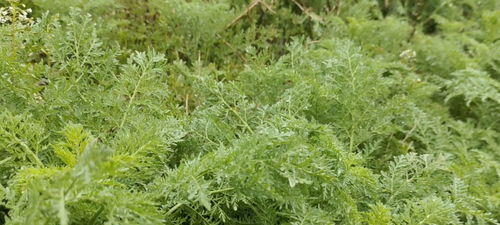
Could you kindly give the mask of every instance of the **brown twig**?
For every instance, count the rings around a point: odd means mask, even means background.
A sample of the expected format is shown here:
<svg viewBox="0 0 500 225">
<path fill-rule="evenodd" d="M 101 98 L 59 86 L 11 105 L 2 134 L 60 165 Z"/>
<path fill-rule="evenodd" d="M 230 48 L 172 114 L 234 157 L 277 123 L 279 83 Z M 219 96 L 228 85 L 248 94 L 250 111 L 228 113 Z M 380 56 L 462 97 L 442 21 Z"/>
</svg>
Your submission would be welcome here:
<svg viewBox="0 0 500 225">
<path fill-rule="evenodd" d="M 299 3 L 298 1 L 294 0 L 291 1 L 295 3 L 294 4 L 298 6 L 300 10 L 311 18 L 311 19 L 316 20 L 322 22 L 323 22 L 323 18 L 313 12 L 308 8 L 306 8 Z"/>
<path fill-rule="evenodd" d="M 310 45 L 314 44 L 319 43 L 322 41 L 320 40 L 313 40 L 306 42 L 306 45 Z"/>
<path fill-rule="evenodd" d="M 258 5 L 262 3 L 262 1 L 260 0 L 253 0 L 245 10 L 228 24 L 225 28 L 226 29 L 230 28 L 231 27 L 238 21 L 242 18 L 246 16 L 250 11 Z"/>
<path fill-rule="evenodd" d="M 185 100 L 185 111 L 186 115 L 189 115 L 189 94 L 187 94 Z"/>
<path fill-rule="evenodd" d="M 260 5 L 261 4 L 269 11 L 274 14 L 275 13 L 276 13 L 272 8 L 270 5 L 263 1 L 260 1 Z"/>
<path fill-rule="evenodd" d="M 245 10 L 228 24 L 225 28 L 226 29 L 230 28 L 232 26 L 239 20 L 247 15 L 254 8 L 260 4 L 261 5 L 266 9 L 272 13 L 276 13 L 269 4 L 261 0 L 253 0 L 245 9 Z"/>
<path fill-rule="evenodd" d="M 216 36 L 226 45 L 237 54 L 240 58 L 242 60 L 246 63 L 248 61 L 243 55 L 239 53 L 237 49 L 236 49 L 229 43 L 223 38 L 218 34 Z"/>
<path fill-rule="evenodd" d="M 294 3 L 295 4 L 299 7 L 301 11 L 305 12 L 306 10 L 300 3 L 295 0 L 292 0 Z"/>
<path fill-rule="evenodd" d="M 336 8 L 336 16 L 339 16 L 341 11 L 342 2 L 343 1 L 339 0 L 337 5 Z"/>
</svg>

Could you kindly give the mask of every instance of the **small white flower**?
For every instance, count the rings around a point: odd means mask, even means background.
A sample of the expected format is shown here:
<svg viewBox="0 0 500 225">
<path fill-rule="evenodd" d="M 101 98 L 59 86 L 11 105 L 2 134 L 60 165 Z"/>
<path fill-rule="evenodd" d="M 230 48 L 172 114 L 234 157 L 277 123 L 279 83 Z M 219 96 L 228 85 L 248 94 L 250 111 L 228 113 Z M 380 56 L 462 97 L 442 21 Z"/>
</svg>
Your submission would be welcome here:
<svg viewBox="0 0 500 225">
<path fill-rule="evenodd" d="M 34 92 L 33 97 L 36 103 L 42 103 L 44 100 L 41 94 L 37 93 L 35 93 Z"/>
<path fill-rule="evenodd" d="M 19 15 L 19 20 L 23 21 L 27 21 L 28 19 L 26 15 L 22 14 Z"/>
<path fill-rule="evenodd" d="M 406 59 L 408 60 L 416 57 L 416 53 L 415 51 L 411 49 L 408 49 L 404 51 L 399 55 L 400 57 L 401 58 Z"/>
</svg>

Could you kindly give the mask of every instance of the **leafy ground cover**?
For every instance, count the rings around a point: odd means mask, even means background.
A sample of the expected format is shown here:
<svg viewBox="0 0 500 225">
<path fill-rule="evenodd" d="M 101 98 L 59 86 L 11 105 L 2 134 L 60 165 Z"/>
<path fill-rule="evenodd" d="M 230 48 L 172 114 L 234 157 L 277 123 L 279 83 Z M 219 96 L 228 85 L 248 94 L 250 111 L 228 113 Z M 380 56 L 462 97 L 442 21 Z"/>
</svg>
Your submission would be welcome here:
<svg viewBox="0 0 500 225">
<path fill-rule="evenodd" d="M 409 224 L 500 224 L 500 2 L 496 0 L 213 0 L 0 0 L 0 192 L 0 224 L 90 224 L 322 224 Z"/>
</svg>

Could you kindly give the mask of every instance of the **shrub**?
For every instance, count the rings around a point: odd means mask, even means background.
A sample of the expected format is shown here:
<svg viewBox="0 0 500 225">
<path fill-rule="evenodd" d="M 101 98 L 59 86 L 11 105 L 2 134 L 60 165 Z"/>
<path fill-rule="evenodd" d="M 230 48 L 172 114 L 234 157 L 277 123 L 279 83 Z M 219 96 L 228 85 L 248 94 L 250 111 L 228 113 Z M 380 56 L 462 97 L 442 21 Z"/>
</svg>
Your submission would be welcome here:
<svg viewBox="0 0 500 225">
<path fill-rule="evenodd" d="M 335 1 L 205 0 L 181 1 L 148 0 L 92 1 L 0 0 L 0 178 L 0 224 L 371 224 L 499 224 L 499 179 L 500 102 L 498 36 L 498 1 Z"/>
</svg>

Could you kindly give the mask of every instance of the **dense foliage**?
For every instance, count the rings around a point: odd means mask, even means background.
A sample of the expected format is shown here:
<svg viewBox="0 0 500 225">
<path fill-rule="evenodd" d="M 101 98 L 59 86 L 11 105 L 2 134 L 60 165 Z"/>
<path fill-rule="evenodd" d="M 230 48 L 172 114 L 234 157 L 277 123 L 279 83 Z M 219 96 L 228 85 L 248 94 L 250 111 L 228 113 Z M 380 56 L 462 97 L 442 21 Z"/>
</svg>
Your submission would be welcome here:
<svg viewBox="0 0 500 225">
<path fill-rule="evenodd" d="M 500 2 L 496 0 L 136 0 L 0 0 L 0 192 L 0 224 L 90 224 L 319 224 L 409 224 L 500 224 Z"/>
</svg>

